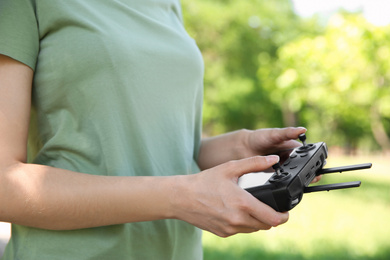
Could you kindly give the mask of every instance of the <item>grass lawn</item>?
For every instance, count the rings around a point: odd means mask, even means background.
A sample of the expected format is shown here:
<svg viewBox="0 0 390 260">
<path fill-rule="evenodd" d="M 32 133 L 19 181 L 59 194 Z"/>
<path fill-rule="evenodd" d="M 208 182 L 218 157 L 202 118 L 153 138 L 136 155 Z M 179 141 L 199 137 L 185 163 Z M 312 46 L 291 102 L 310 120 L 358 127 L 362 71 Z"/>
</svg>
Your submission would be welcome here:
<svg viewBox="0 0 390 260">
<path fill-rule="evenodd" d="M 343 190 L 305 194 L 300 204 L 290 212 L 290 219 L 286 224 L 268 231 L 261 231 L 250 234 L 241 234 L 227 238 L 220 238 L 212 234 L 205 232 L 203 241 L 205 253 L 205 260 L 254 259 L 336 259 L 390 259 L 390 156 L 363 156 L 357 157 L 335 156 L 331 154 L 326 167 L 330 167 L 369 162 L 373 162 L 373 167 L 368 170 L 362 170 L 353 172 L 337 173 L 325 175 L 319 184 L 362 180 L 362 187 Z"/>
</svg>

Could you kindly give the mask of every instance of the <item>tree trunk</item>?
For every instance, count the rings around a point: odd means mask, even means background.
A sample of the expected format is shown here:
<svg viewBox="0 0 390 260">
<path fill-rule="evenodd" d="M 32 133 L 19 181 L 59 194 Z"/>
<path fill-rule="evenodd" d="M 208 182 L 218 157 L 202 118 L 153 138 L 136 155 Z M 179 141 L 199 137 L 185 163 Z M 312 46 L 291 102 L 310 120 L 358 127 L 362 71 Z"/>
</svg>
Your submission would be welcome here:
<svg viewBox="0 0 390 260">
<path fill-rule="evenodd" d="M 375 139 L 378 144 L 382 149 L 384 151 L 389 150 L 390 148 L 390 141 L 389 137 L 388 137 L 384 126 L 381 120 L 381 118 L 378 109 L 376 105 L 371 106 L 371 128 Z"/>
<path fill-rule="evenodd" d="M 281 104 L 283 120 L 284 126 L 288 126 L 286 127 L 292 126 L 296 126 L 297 123 L 296 114 L 289 109 L 288 102 L 284 102 Z"/>
</svg>

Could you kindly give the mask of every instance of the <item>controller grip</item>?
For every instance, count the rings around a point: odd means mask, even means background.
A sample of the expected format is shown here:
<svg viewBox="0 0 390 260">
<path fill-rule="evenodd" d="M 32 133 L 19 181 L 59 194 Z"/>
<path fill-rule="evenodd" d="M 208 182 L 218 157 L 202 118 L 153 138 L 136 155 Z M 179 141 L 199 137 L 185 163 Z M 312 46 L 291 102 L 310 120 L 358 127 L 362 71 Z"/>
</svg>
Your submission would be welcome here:
<svg viewBox="0 0 390 260">
<path fill-rule="evenodd" d="M 295 178 L 294 180 L 290 182 L 288 186 L 282 186 L 278 188 L 268 186 L 268 187 L 261 186 L 245 189 L 250 193 L 256 198 L 262 202 L 268 205 L 278 212 L 285 212 L 290 210 L 296 206 L 301 200 L 303 195 L 303 184 L 301 183 L 299 178 Z"/>
<path fill-rule="evenodd" d="M 247 191 L 253 195 L 256 198 L 262 202 L 268 205 L 277 211 L 280 211 L 276 201 L 275 201 L 272 190 L 270 189 L 248 189 Z"/>
</svg>

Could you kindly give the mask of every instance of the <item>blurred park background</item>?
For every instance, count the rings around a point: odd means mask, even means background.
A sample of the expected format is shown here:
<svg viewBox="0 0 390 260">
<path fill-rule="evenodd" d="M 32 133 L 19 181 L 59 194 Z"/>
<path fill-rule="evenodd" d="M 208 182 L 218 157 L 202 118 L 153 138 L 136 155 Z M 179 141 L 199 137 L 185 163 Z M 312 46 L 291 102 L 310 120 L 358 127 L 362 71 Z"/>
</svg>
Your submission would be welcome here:
<svg viewBox="0 0 390 260">
<path fill-rule="evenodd" d="M 272 1 L 258 0 L 235 1 L 231 0 L 182 0 L 186 28 L 197 43 L 203 54 L 205 62 L 205 89 L 204 128 L 205 134 L 211 135 L 240 128 L 279 127 L 301 125 L 308 128 L 310 140 L 326 140 L 329 146 L 336 145 L 349 150 L 376 151 L 390 149 L 390 26 L 376 26 L 367 21 L 362 14 L 342 11 L 329 16 L 300 17 L 294 11 L 290 0 L 276 0 Z"/>
<path fill-rule="evenodd" d="M 182 0 L 185 25 L 189 33 L 196 41 L 203 54 L 205 65 L 204 135 L 213 135 L 242 128 L 254 129 L 266 127 L 305 126 L 309 142 L 325 141 L 331 150 L 327 167 L 372 162 L 373 169 L 325 176 L 320 184 L 347 181 L 362 180 L 362 187 L 353 189 L 309 194 L 304 195 L 302 202 L 290 212 L 290 219 L 288 223 L 272 230 L 222 239 L 206 232 L 204 236 L 205 260 L 299 259 L 390 259 L 390 50 L 390 27 L 380 14 L 390 11 L 389 5 L 383 5 L 386 1 L 366 0 L 380 8 L 373 12 L 357 8 L 336 11 L 332 8 L 313 16 L 304 15 L 306 8 L 334 3 L 348 5 L 360 0 L 349 0 L 339 1 L 301 0 L 299 6 L 288 0 Z M 9 239 L 9 224 L 1 223 L 0 228 L 0 248 Z"/>
<path fill-rule="evenodd" d="M 360 9 L 355 4 L 364 0 L 334 1 L 244 0 L 182 0 L 185 25 L 189 33 L 196 41 L 203 54 L 205 65 L 204 135 L 213 135 L 242 128 L 253 129 L 267 127 L 303 126 L 308 129 L 307 137 L 310 142 L 325 141 L 331 149 L 327 167 L 373 162 L 373 169 L 325 176 L 321 183 L 362 180 L 362 187 L 355 189 L 309 194 L 305 195 L 302 201 L 290 214 L 290 220 L 287 224 L 270 231 L 222 239 L 208 233 L 204 235 L 205 259 L 390 259 L 390 50 L 390 8 L 386 1 L 370 1 L 371 9 Z M 305 7 L 326 5 L 326 3 L 340 4 L 340 9 L 329 9 L 314 15 L 305 14 Z M 380 15 L 387 11 L 387 17 Z"/>
</svg>

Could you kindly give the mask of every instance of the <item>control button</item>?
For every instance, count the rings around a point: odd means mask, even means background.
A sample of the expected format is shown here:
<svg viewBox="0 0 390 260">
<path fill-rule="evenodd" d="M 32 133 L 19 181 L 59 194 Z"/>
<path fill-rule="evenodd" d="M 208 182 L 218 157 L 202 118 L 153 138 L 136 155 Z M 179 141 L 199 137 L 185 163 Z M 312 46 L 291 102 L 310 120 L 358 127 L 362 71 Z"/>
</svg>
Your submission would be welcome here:
<svg viewBox="0 0 390 260">
<path fill-rule="evenodd" d="M 299 166 L 293 166 L 291 167 L 289 168 L 291 169 L 295 169 Z"/>
<path fill-rule="evenodd" d="M 300 154 L 300 157 L 305 157 L 309 154 L 307 153 L 302 153 L 304 154 Z"/>
<path fill-rule="evenodd" d="M 293 153 L 295 154 L 291 154 L 290 157 L 291 158 L 296 158 L 297 156 L 297 154 Z"/>
<path fill-rule="evenodd" d="M 289 165 L 291 161 L 289 160 L 288 160 L 282 165 L 284 166 L 288 166 Z"/>
</svg>

